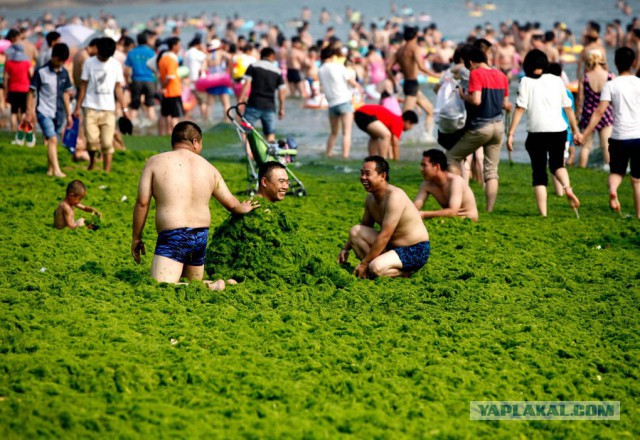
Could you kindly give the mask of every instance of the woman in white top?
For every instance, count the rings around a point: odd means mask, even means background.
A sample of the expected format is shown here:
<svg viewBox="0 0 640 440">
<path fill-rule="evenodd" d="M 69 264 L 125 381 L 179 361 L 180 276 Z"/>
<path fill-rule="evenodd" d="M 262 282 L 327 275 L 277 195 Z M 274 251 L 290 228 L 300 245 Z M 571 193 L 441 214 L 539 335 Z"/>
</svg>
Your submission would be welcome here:
<svg viewBox="0 0 640 440">
<path fill-rule="evenodd" d="M 562 109 L 566 112 L 574 136 L 581 140 L 571 102 L 565 91 L 565 87 L 561 78 L 545 72 L 548 66 L 548 58 L 542 51 L 535 49 L 526 54 L 523 67 L 526 75 L 520 82 L 516 107 L 508 134 L 507 147 L 509 151 L 513 150 L 514 133 L 525 111 L 527 112 L 527 128 L 528 136 L 524 145 L 531 159 L 534 192 L 540 215 L 547 217 L 547 192 L 548 176 L 546 171 L 547 163 L 551 172 L 561 183 L 570 205 L 578 216 L 579 201 L 571 189 L 569 176 L 564 165 L 564 152 L 567 135 L 566 123 L 563 118 Z"/>
</svg>

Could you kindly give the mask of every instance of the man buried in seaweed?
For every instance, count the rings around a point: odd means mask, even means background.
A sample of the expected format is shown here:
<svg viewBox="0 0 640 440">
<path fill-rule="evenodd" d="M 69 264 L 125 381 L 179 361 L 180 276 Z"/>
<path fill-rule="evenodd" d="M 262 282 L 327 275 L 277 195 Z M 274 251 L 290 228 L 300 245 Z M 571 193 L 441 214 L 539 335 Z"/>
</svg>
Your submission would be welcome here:
<svg viewBox="0 0 640 440">
<path fill-rule="evenodd" d="M 140 254 L 145 254 L 145 249 L 142 239 L 142 235 L 152 196 L 156 202 L 156 226 L 158 237 L 151 269 L 151 276 L 161 282 L 178 283 L 181 277 L 191 280 L 203 280 L 205 258 L 210 222 L 209 201 L 212 195 L 228 210 L 235 214 L 245 214 L 259 206 L 257 202 L 247 201 L 239 202 L 228 189 L 219 171 L 200 155 L 202 148 L 202 133 L 199 126 L 189 121 L 177 123 L 172 133 L 172 151 L 157 154 L 148 160 L 142 172 L 133 217 L 132 255 L 136 262 L 140 263 Z M 223 280 L 215 281 L 203 281 L 213 290 L 222 290 L 226 286 Z"/>
</svg>

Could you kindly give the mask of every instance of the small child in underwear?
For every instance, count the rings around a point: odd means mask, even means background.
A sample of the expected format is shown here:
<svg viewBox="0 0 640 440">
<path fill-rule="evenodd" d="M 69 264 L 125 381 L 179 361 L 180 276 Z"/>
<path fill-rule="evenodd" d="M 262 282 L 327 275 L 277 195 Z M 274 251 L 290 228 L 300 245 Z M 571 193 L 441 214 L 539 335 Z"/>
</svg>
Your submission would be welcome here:
<svg viewBox="0 0 640 440">
<path fill-rule="evenodd" d="M 80 203 L 86 195 L 86 186 L 79 180 L 74 180 L 68 184 L 65 198 L 59 204 L 54 213 L 54 227 L 57 229 L 62 229 L 66 227 L 73 229 L 80 227 L 85 226 L 85 219 L 81 218 L 77 220 L 74 219 L 74 207 L 96 215 L 101 216 L 101 214 L 94 208 L 84 205 Z"/>
</svg>

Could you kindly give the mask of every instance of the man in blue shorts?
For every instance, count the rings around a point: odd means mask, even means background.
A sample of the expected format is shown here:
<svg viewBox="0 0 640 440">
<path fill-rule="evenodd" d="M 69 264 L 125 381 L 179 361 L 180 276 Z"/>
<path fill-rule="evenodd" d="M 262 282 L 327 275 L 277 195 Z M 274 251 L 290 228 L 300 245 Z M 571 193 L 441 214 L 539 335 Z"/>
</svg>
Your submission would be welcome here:
<svg viewBox="0 0 640 440">
<path fill-rule="evenodd" d="M 157 154 L 148 160 L 141 174 L 133 217 L 132 255 L 136 262 L 140 263 L 140 254 L 145 254 L 145 247 L 142 240 L 142 235 L 152 197 L 156 202 L 156 226 L 158 237 L 151 270 L 152 277 L 161 282 L 178 283 L 181 277 L 190 280 L 203 280 L 205 256 L 210 223 L 209 201 L 212 196 L 228 210 L 236 214 L 244 214 L 259 206 L 257 202 L 247 201 L 239 202 L 227 187 L 219 171 L 200 155 L 202 148 L 202 133 L 200 127 L 189 121 L 183 121 L 176 125 L 172 133 L 172 151 Z M 224 280 L 204 281 L 212 290 L 222 290 L 225 286 Z"/>
<path fill-rule="evenodd" d="M 352 227 L 349 234 L 349 238 L 343 247 L 338 258 L 340 265 L 348 260 L 349 252 L 352 248 L 361 261 L 353 273 L 360 278 L 374 278 L 380 276 L 396 277 L 401 276 L 408 277 L 427 263 L 430 253 L 429 235 L 418 210 L 403 190 L 395 186 L 389 184 L 389 163 L 380 156 L 365 157 L 361 172 L 360 180 L 364 188 L 370 194 L 366 197 L 364 214 L 361 223 Z M 373 228 L 375 223 L 380 224 L 380 232 Z"/>
</svg>

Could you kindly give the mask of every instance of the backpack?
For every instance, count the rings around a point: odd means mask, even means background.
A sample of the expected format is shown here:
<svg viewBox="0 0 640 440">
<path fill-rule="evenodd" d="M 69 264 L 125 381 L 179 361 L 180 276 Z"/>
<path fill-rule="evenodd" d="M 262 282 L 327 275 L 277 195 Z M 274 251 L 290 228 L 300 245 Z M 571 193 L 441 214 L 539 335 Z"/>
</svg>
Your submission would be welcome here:
<svg viewBox="0 0 640 440">
<path fill-rule="evenodd" d="M 443 75 L 437 95 L 435 110 L 435 119 L 438 125 L 439 132 L 448 133 L 452 133 L 463 128 L 466 120 L 466 112 L 464 102 L 457 91 L 458 81 L 454 79 L 450 70 L 447 70 Z"/>
</svg>

